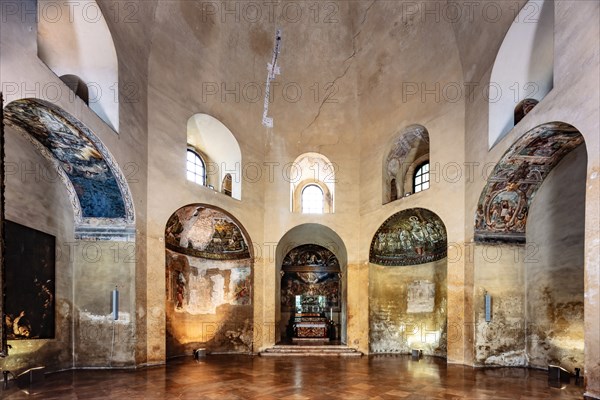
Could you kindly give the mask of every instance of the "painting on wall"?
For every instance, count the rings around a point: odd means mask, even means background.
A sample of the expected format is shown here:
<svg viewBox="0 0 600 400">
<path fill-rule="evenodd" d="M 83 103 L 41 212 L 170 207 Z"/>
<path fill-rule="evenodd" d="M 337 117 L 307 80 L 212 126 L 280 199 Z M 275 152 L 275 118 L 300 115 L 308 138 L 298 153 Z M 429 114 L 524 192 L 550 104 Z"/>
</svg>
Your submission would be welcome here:
<svg viewBox="0 0 600 400">
<path fill-rule="evenodd" d="M 385 221 L 375 234 L 370 247 L 370 262 L 381 265 L 390 266 L 400 266 L 415 265 L 432 262 L 447 257 L 447 238 L 445 226 L 439 217 L 434 213 L 421 207 L 401 211 L 393 215 Z"/>
<path fill-rule="evenodd" d="M 133 207 L 129 195 L 125 196 L 121 193 L 129 193 L 123 175 L 114 173 L 118 168 L 100 141 L 96 139 L 85 126 L 65 112 L 49 103 L 34 99 L 24 99 L 12 102 L 6 106 L 4 114 L 7 125 L 17 128 L 31 141 L 47 155 L 58 161 L 58 166 L 66 176 L 74 192 L 76 208 L 80 210 L 82 218 L 105 218 L 125 220 L 131 222 L 133 218 Z"/>
<path fill-rule="evenodd" d="M 167 298 L 173 303 L 175 312 L 182 312 L 194 315 L 207 314 L 216 314 L 219 307 L 225 305 L 252 305 L 251 267 L 249 261 L 230 261 L 214 262 L 198 260 L 190 256 L 175 253 L 167 250 Z"/>
<path fill-rule="evenodd" d="M 166 232 L 166 247 L 173 251 L 199 258 L 218 260 L 238 260 L 250 258 L 249 246 L 239 226 L 225 214 L 217 210 L 200 206 L 188 206 L 180 209 L 171 216 L 167 223 Z"/>
<path fill-rule="evenodd" d="M 5 275 L 6 279 L 5 316 L 4 327 L 7 333 L 7 339 L 12 340 L 37 339 L 51 339 L 55 337 L 55 237 L 50 235 L 10 221 L 5 221 L 6 245 Z"/>
<path fill-rule="evenodd" d="M 281 293 L 281 303 L 282 309 L 289 310 L 295 306 L 295 295 L 325 296 L 327 300 L 326 307 L 340 312 L 341 307 L 341 271 L 338 259 L 333 252 L 320 245 L 308 244 L 294 248 L 285 256 L 282 264 Z"/>
<path fill-rule="evenodd" d="M 482 193 L 477 207 L 475 219 L 475 241 L 483 242 L 524 243 L 526 235 L 526 226 L 529 208 L 537 191 L 552 169 L 562 160 L 564 156 L 584 142 L 583 136 L 571 125 L 555 122 L 539 126 L 528 132 L 520 139 L 505 153 L 492 172 Z"/>
<path fill-rule="evenodd" d="M 417 280 L 408 285 L 407 298 L 407 313 L 426 313 L 434 311 L 435 301 L 435 283 L 425 280 Z"/>
</svg>

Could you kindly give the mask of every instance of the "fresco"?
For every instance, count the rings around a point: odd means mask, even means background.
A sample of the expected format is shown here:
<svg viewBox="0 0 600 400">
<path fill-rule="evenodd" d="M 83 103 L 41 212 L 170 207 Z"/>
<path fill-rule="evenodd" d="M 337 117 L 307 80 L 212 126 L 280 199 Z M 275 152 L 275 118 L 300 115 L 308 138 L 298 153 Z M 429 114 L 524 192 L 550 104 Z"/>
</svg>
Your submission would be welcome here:
<svg viewBox="0 0 600 400">
<path fill-rule="evenodd" d="M 46 150 L 41 152 L 47 157 L 51 156 L 57 163 L 60 176 L 67 178 L 73 204 L 76 210 L 76 219 L 102 218 L 122 220 L 133 222 L 133 206 L 125 179 L 104 146 L 86 127 L 65 112 L 49 103 L 33 99 L 25 99 L 12 102 L 5 107 L 4 114 L 6 123 L 22 132 L 37 147 Z"/>
<path fill-rule="evenodd" d="M 553 168 L 561 161 L 564 156 L 584 142 L 583 138 L 579 131 L 570 125 L 557 122 L 553 122 L 539 126 L 528 132 L 521 138 L 505 153 L 492 172 L 482 193 L 477 207 L 475 219 L 475 241 L 483 242 L 524 243 L 528 212 L 534 197 L 541 184 Z"/>
<path fill-rule="evenodd" d="M 203 314 L 216 314 L 218 307 L 226 304 L 231 305 L 251 305 L 251 266 L 249 261 L 232 261 L 219 264 L 195 259 L 189 256 L 167 251 L 167 297 L 173 304 L 175 311 L 196 315 Z"/>
<path fill-rule="evenodd" d="M 434 311 L 435 297 L 435 283 L 425 280 L 416 280 L 408 285 L 407 304 L 407 313 L 413 313 L 432 312 Z"/>
<path fill-rule="evenodd" d="M 402 266 L 422 264 L 442 259 L 447 256 L 447 239 L 445 226 L 436 214 L 420 207 L 401 211 L 388 218 L 376 232 L 370 247 L 370 262 L 381 265 L 392 266 Z"/>
<path fill-rule="evenodd" d="M 37 339 L 51 339 L 55 337 L 55 237 L 10 221 L 5 221 L 6 245 L 6 259 L 5 270 L 6 278 L 5 317 L 4 326 L 9 340 Z"/>
<path fill-rule="evenodd" d="M 282 264 L 281 293 L 281 308 L 290 310 L 295 306 L 295 295 L 325 296 L 327 300 L 326 308 L 332 308 L 336 311 L 340 311 L 341 303 L 341 271 L 338 259 L 331 251 L 319 245 L 307 244 L 292 249 L 285 257 Z"/>
<path fill-rule="evenodd" d="M 400 135 L 393 143 L 389 152 L 384 160 L 383 171 L 384 203 L 394 201 L 403 196 L 405 192 L 413 191 L 410 189 L 404 190 L 404 181 L 408 168 L 416 159 L 429 152 L 429 134 L 425 127 L 418 125 L 413 125 L 404 129 Z"/>
<path fill-rule="evenodd" d="M 216 260 L 238 260 L 250 258 L 249 248 L 241 230 L 234 221 L 223 213 L 216 210 L 200 206 L 188 206 L 180 209 L 171 216 L 167 223 L 166 232 L 166 247 L 172 251 L 200 258 Z"/>
</svg>

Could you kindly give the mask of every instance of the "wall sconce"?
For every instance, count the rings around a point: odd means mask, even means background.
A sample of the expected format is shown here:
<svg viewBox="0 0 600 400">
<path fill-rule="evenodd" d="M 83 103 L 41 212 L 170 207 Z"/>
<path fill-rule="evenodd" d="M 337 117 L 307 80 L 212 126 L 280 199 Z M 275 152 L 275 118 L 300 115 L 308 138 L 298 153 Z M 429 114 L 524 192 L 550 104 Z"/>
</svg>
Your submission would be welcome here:
<svg viewBox="0 0 600 400">
<path fill-rule="evenodd" d="M 486 291 L 484 294 L 484 299 L 485 317 L 485 321 L 487 322 L 491 322 L 492 310 L 492 299 L 490 294 Z"/>
</svg>

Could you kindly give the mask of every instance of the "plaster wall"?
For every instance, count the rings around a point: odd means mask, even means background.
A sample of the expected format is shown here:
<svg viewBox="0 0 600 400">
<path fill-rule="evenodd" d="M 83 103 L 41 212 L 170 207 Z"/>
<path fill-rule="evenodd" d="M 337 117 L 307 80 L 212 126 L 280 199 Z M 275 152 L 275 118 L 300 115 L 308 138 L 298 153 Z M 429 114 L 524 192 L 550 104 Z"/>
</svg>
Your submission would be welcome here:
<svg viewBox="0 0 600 400">
<path fill-rule="evenodd" d="M 477 267 L 474 274 L 473 304 L 474 314 L 474 364 L 478 366 L 527 366 L 528 362 L 526 353 L 525 334 L 526 316 L 525 271 L 527 259 L 525 248 L 521 246 L 499 245 L 476 245 L 473 257 L 474 263 Z M 484 296 L 486 292 L 492 297 L 492 317 L 490 322 L 485 322 Z"/>
<path fill-rule="evenodd" d="M 527 325 L 527 351 L 530 366 L 544 368 L 550 364 L 559 365 L 574 373 L 575 368 L 583 368 L 584 364 L 584 248 L 585 226 L 585 182 L 587 159 L 586 146 L 580 146 L 565 157 L 546 179 L 537 194 L 530 211 L 527 232 L 527 241 L 529 248 L 536 251 L 526 269 Z"/>
<path fill-rule="evenodd" d="M 75 306 L 74 331 L 74 367 L 131 367 L 135 365 L 135 291 L 136 287 L 135 276 L 135 242 L 113 241 L 76 241 L 73 247 L 75 251 L 73 259 L 74 278 L 73 283 L 74 288 L 73 293 Z M 117 321 L 112 317 L 111 293 L 116 287 L 119 291 L 119 315 Z"/>
<path fill-rule="evenodd" d="M 477 16 L 471 21 L 465 18 L 453 23 L 462 57 L 464 81 L 473 83 L 472 96 L 465 98 L 465 148 L 467 161 L 479 163 L 472 180 L 467 181 L 465 195 L 465 237 L 468 244 L 473 239 L 473 218 L 478 200 L 491 167 L 518 138 L 536 126 L 549 121 L 561 121 L 569 123 L 578 128 L 585 138 L 588 157 L 586 188 L 585 285 L 587 294 L 585 298 L 585 352 L 588 396 L 600 397 L 600 350 L 598 346 L 600 335 L 597 315 L 600 306 L 598 301 L 599 251 L 600 236 L 599 227 L 598 181 L 600 148 L 599 144 L 598 115 L 599 103 L 596 97 L 581 96 L 582 93 L 597 92 L 600 87 L 598 69 L 598 48 L 594 45 L 599 33 L 598 24 L 599 6 L 595 3 L 568 1 L 555 1 L 554 53 L 554 87 L 544 100 L 500 141 L 487 152 L 488 104 L 483 91 L 490 79 L 490 70 L 503 35 L 508 29 L 514 17 L 511 13 L 510 4 L 498 3 L 503 11 L 501 18 L 493 22 Z M 476 257 L 467 262 L 465 270 L 465 327 L 466 337 L 463 350 L 465 364 L 475 362 L 473 351 L 473 332 L 470 328 L 477 320 L 473 308 L 480 301 L 476 291 L 472 296 L 466 284 L 486 264 Z"/>
<path fill-rule="evenodd" d="M 410 354 L 413 349 L 421 350 L 423 354 L 446 357 L 447 337 L 447 258 L 430 263 L 411 266 L 392 267 L 369 264 L 369 298 L 370 302 L 369 325 L 370 349 L 371 353 L 395 353 Z M 415 312 L 409 312 L 409 286 L 416 281 L 423 281 L 429 283 L 433 283 L 435 292 L 431 311 Z"/>
<path fill-rule="evenodd" d="M 264 196 L 263 188 L 266 170 L 263 165 L 264 128 L 260 125 L 261 105 L 236 100 L 235 95 L 226 96 L 223 101 L 220 95 L 205 96 L 206 85 L 226 83 L 230 89 L 238 82 L 262 82 L 267 59 L 274 43 L 274 33 L 260 30 L 258 43 L 252 47 L 264 57 L 265 63 L 256 61 L 256 77 L 247 66 L 249 53 L 239 52 L 232 61 L 225 58 L 225 52 L 216 51 L 220 48 L 236 49 L 238 42 L 249 43 L 241 31 L 250 26 L 232 19 L 230 27 L 218 19 L 206 24 L 197 23 L 203 18 L 194 2 L 162 2 L 157 7 L 154 19 L 155 29 L 149 66 L 149 93 L 148 150 L 151 155 L 148 167 L 148 211 L 151 217 L 148 221 L 148 260 L 147 283 L 148 307 L 152 309 L 152 322 L 147 323 L 152 347 L 149 356 L 152 362 L 161 363 L 166 358 L 165 317 L 165 250 L 164 239 L 166 223 L 173 212 L 188 204 L 203 203 L 224 209 L 238 220 L 247 233 L 254 258 L 254 351 L 259 350 L 270 328 L 263 329 L 265 319 L 263 307 L 265 271 L 263 267 L 263 258 L 268 256 L 271 247 L 263 241 Z M 196 113 L 207 114 L 217 119 L 229 129 L 239 144 L 243 162 L 230 172 L 235 183 L 241 183 L 242 201 L 188 181 L 186 177 L 185 153 L 187 141 L 187 120 Z M 227 69 L 218 68 L 220 64 L 229 65 Z M 173 68 L 172 60 L 177 60 L 177 68 Z"/>
<path fill-rule="evenodd" d="M 464 187 L 468 172 L 464 164 L 464 101 L 455 98 L 452 88 L 463 79 L 462 68 L 452 27 L 448 20 L 425 13 L 427 2 L 415 2 L 409 7 L 401 2 L 383 1 L 374 4 L 370 11 L 375 17 L 366 19 L 356 40 L 359 53 L 358 94 L 361 136 L 360 165 L 360 208 L 359 266 L 368 274 L 369 267 L 368 260 L 370 243 L 378 227 L 391 215 L 401 210 L 416 207 L 426 208 L 439 216 L 447 228 L 449 251 L 447 267 L 448 323 L 453 325 L 453 339 L 448 341 L 447 353 L 449 362 L 462 362 L 465 272 L 464 227 Z M 420 124 L 428 130 L 430 142 L 429 150 L 431 185 L 429 189 L 381 206 L 381 199 L 387 188 L 382 187 L 381 166 L 390 149 L 386 146 L 405 128 L 413 124 Z M 358 286 L 359 296 L 366 299 L 369 294 L 368 288 Z M 360 326 L 368 326 L 368 316 L 362 313 Z"/>
<path fill-rule="evenodd" d="M 118 272 L 126 275 L 131 295 L 123 297 L 122 306 L 132 312 L 127 328 L 129 333 L 135 331 L 136 341 L 130 340 L 116 346 L 113 354 L 120 365 L 146 364 L 145 306 L 145 241 L 139 241 L 145 236 L 146 157 L 145 133 L 146 119 L 146 62 L 144 58 L 144 46 L 138 47 L 135 53 L 129 52 L 130 46 L 122 36 L 132 37 L 141 36 L 147 25 L 141 18 L 134 23 L 124 21 L 121 13 L 112 13 L 106 22 L 112 32 L 119 59 L 119 75 L 122 84 L 127 83 L 130 90 L 126 93 L 121 91 L 117 101 L 121 111 L 118 134 L 110 127 L 80 99 L 74 96 L 70 90 L 37 56 L 36 2 L 30 0 L 19 3 L 2 4 L 2 35 L 0 41 L 0 68 L 5 104 L 21 98 L 39 98 L 57 105 L 86 125 L 108 148 L 126 177 L 132 193 L 136 215 L 136 241 L 132 249 L 134 262 Z M 97 276 L 88 270 L 80 284 L 85 286 L 86 279 L 94 282 L 90 294 L 81 288 L 83 306 L 88 308 L 88 302 L 83 299 L 88 295 L 94 297 L 90 302 L 105 306 L 114 284 L 114 276 L 92 267 Z M 75 275 L 84 271 L 87 265 L 95 265 L 84 258 L 88 255 L 77 254 L 78 244 L 66 239 L 72 246 L 71 260 L 73 264 L 69 279 L 73 318 L 71 324 L 79 326 L 78 318 L 85 318 L 76 295 L 79 288 L 72 286 Z M 107 357 L 105 353 L 93 349 L 77 361 L 79 366 L 106 365 Z M 31 195 L 20 199 L 20 208 L 26 209 L 31 200 L 48 195 L 43 186 L 37 186 Z M 64 350 L 71 354 L 74 348 L 89 346 L 84 335 L 77 334 Z M 131 243 L 100 243 L 102 255 L 111 258 L 114 250 L 109 246 L 129 246 Z M 67 201 L 60 212 L 71 215 L 62 219 L 69 229 L 73 229 L 73 209 Z M 112 331 L 112 323 L 102 318 L 94 319 L 95 329 L 99 332 Z M 152 8 L 153 1 L 134 3 L 142 15 Z M 24 182 L 16 181 L 7 186 L 7 191 L 18 190 Z M 19 153 L 19 149 L 9 142 L 5 153 Z M 107 262 L 110 271 L 119 270 L 120 262 Z M 98 4 L 104 12 L 107 6 L 104 0 Z M 81 326 L 87 326 L 88 321 L 83 320 Z M 139 299 L 140 308 L 136 310 L 136 303 Z M 102 308 L 102 315 L 107 312 Z"/>
<path fill-rule="evenodd" d="M 167 352 L 168 357 L 191 355 L 195 349 L 204 348 L 211 353 L 251 353 L 253 337 L 253 311 L 250 291 L 238 292 L 248 276 L 248 284 L 251 288 L 251 260 L 220 261 L 204 259 L 180 254 L 167 250 L 167 297 L 166 302 L 167 324 L 166 328 Z M 178 272 L 183 273 L 188 287 L 182 295 L 183 299 L 182 304 L 178 304 L 175 284 Z"/>
</svg>

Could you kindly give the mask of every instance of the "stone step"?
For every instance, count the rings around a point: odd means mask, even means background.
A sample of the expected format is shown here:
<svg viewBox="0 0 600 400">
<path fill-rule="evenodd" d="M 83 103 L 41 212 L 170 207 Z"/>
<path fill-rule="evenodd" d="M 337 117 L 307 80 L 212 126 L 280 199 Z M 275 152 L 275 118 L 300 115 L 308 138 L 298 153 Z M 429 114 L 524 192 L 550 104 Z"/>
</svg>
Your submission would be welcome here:
<svg viewBox="0 0 600 400">
<path fill-rule="evenodd" d="M 260 356 L 328 356 L 351 357 L 361 357 L 363 354 L 355 349 L 342 345 L 275 345 L 274 347 L 266 349 L 265 351 L 259 353 Z"/>
<path fill-rule="evenodd" d="M 258 356 L 265 357 L 362 357 L 363 354 L 360 352 L 350 352 L 330 353 L 332 352 L 324 353 L 299 353 L 277 352 L 261 352 Z"/>
<path fill-rule="evenodd" d="M 270 349 L 280 349 L 284 350 L 293 349 L 299 349 L 320 350 L 349 350 L 356 351 L 356 349 L 349 347 L 345 345 L 275 345 Z"/>
</svg>

